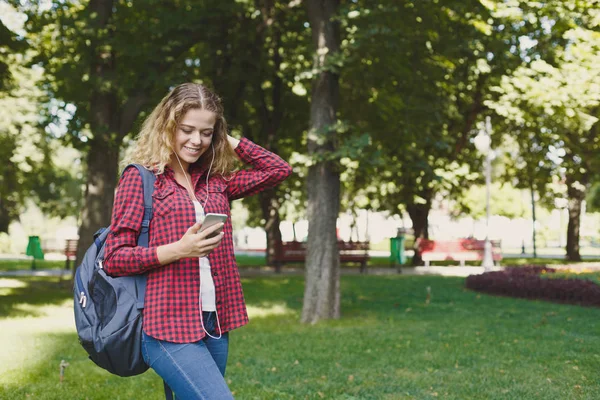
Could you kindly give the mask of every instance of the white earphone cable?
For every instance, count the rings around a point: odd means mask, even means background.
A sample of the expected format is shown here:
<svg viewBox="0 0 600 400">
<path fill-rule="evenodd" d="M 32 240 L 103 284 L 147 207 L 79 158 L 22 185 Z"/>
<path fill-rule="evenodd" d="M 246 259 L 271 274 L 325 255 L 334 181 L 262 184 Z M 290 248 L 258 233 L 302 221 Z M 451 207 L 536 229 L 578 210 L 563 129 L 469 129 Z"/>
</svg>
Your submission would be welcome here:
<svg viewBox="0 0 600 400">
<path fill-rule="evenodd" d="M 219 333 L 219 337 L 212 336 L 205 328 L 203 319 L 201 306 L 200 305 L 201 315 L 200 315 L 202 327 L 205 333 L 210 337 L 214 339 L 220 339 L 222 336 L 222 334 L 218 313 L 215 306 L 215 314 Z M 205 207 L 208 200 L 209 193 L 208 188 L 209 178 L 215 156 L 215 152 L 213 143 L 211 141 L 212 155 L 212 160 L 208 170 L 206 179 L 207 195 L 206 202 L 205 200 Z M 201 305 L 202 292 L 201 294 L 201 285 L 200 288 L 199 301 Z M 216 293 L 215 296 L 216 298 Z"/>
<path fill-rule="evenodd" d="M 201 303 L 202 295 L 201 284 L 200 286 L 199 295 L 200 315 L 200 319 L 202 328 L 206 334 L 210 337 L 214 339 L 220 339 L 222 335 L 218 313 L 215 307 L 215 312 L 219 333 L 219 337 L 212 336 L 205 328 L 202 314 L 202 310 Z M 210 174 L 215 157 L 215 152 L 213 143 L 211 142 L 212 155 L 212 159 L 206 176 L 206 199 L 202 207 L 202 211 L 204 214 L 209 195 L 209 180 Z M 196 202 L 200 203 L 197 198 L 190 181 L 184 168 L 176 152 L 174 153 L 176 157 L 183 172 L 191 194 L 192 194 Z M 200 264 L 203 261 L 199 260 Z"/>
</svg>

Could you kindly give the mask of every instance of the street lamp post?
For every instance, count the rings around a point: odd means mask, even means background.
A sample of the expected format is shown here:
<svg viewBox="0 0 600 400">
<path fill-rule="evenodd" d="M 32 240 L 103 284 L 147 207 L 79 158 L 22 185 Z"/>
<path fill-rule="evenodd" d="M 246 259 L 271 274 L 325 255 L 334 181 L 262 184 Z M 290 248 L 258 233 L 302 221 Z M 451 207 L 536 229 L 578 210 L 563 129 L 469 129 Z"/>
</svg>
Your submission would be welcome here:
<svg viewBox="0 0 600 400">
<path fill-rule="evenodd" d="M 493 153 L 491 147 L 491 119 L 488 115 L 485 122 L 485 129 L 480 130 L 474 141 L 478 150 L 485 155 L 485 168 L 486 190 L 486 235 L 485 239 L 483 260 L 481 265 L 487 271 L 491 269 L 494 265 L 492 254 L 492 248 L 489 236 L 490 231 L 489 227 L 490 215 L 490 202 L 491 180 L 491 162 L 493 157 Z"/>
</svg>

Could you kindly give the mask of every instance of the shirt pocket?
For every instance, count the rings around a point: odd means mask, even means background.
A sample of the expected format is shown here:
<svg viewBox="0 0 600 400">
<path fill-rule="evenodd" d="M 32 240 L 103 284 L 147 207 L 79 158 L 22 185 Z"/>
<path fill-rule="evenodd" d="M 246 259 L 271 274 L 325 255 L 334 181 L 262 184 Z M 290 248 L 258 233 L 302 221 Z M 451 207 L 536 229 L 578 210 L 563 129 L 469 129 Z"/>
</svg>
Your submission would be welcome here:
<svg viewBox="0 0 600 400">
<path fill-rule="evenodd" d="M 226 192 L 227 186 L 226 184 L 220 182 L 216 183 L 210 183 L 208 190 L 209 199 L 207 207 L 212 211 L 222 212 L 229 210 L 229 203 Z"/>
<path fill-rule="evenodd" d="M 153 209 L 154 217 L 161 219 L 171 214 L 174 208 L 174 195 L 173 197 L 174 190 L 172 186 L 169 186 L 155 191 L 152 196 L 153 198 Z"/>
</svg>

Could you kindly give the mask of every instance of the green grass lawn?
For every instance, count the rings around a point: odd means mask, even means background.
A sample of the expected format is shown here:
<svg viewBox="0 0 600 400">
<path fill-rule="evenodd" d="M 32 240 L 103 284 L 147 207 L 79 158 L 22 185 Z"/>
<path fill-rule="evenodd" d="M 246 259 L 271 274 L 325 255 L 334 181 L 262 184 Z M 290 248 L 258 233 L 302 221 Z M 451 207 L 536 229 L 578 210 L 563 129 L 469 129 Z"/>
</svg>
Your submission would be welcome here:
<svg viewBox="0 0 600 400">
<path fill-rule="evenodd" d="M 0 260 L 0 271 L 28 270 L 32 268 L 32 260 Z M 35 260 L 35 268 L 39 270 L 56 269 L 60 269 L 65 267 L 65 261 L 43 260 Z"/>
<path fill-rule="evenodd" d="M 31 269 L 32 264 L 32 260 L 0 260 L 0 271 L 28 270 Z M 265 265 L 265 256 L 252 256 L 239 254 L 235 256 L 237 262 L 240 267 L 259 267 Z M 38 270 L 49 269 L 60 269 L 65 267 L 65 261 L 41 260 L 36 260 L 35 265 Z M 371 257 L 368 264 L 369 266 L 386 267 L 390 266 L 390 262 L 388 257 Z M 303 267 L 303 264 L 289 264 L 290 267 Z M 353 265 L 347 265 L 348 268 L 357 267 Z"/>
<path fill-rule="evenodd" d="M 546 278 L 555 279 L 583 279 L 591 281 L 595 283 L 600 286 L 600 271 L 591 271 L 587 272 L 587 271 L 582 272 L 576 271 L 566 271 L 558 270 L 553 273 L 546 273 L 541 275 Z"/>
<path fill-rule="evenodd" d="M 251 319 L 250 324 L 231 333 L 230 357 L 226 377 L 237 399 L 591 399 L 600 398 L 600 309 L 488 296 L 464 290 L 462 278 L 396 275 L 392 276 L 342 276 L 342 319 L 305 326 L 298 322 L 302 303 L 303 281 L 301 276 L 244 278 L 243 282 Z M 163 399 L 161 380 L 151 371 L 133 378 L 115 377 L 95 366 L 80 347 L 74 330 L 70 288 L 54 278 L 0 278 L 0 399 Z M 59 382 L 59 365 L 62 359 L 69 363 L 63 383 Z M 431 304 L 425 305 L 426 287 L 432 288 Z"/>
<path fill-rule="evenodd" d="M 505 266 L 537 265 L 547 265 L 551 267 L 553 265 L 578 264 L 582 264 L 596 262 L 600 262 L 600 258 L 589 259 L 585 259 L 579 262 L 568 261 L 563 258 L 504 258 L 501 264 Z"/>
</svg>

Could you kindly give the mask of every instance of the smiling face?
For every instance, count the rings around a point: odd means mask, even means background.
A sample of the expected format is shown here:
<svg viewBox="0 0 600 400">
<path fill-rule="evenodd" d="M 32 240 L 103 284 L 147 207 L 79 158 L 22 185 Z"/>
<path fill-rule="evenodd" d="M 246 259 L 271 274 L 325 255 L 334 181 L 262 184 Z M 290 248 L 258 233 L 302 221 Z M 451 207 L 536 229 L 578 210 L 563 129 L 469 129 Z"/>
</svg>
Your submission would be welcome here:
<svg viewBox="0 0 600 400">
<path fill-rule="evenodd" d="M 174 153 L 169 164 L 174 170 L 179 169 L 179 163 L 175 155 L 178 156 L 185 171 L 189 171 L 189 166 L 194 163 L 210 148 L 213 137 L 215 125 L 217 121 L 217 116 L 214 112 L 204 109 L 199 109 L 195 108 L 187 111 L 177 126 L 173 143 Z"/>
</svg>

